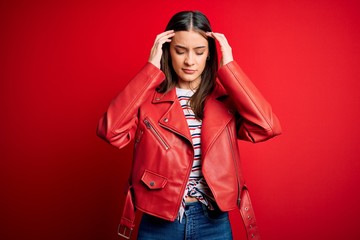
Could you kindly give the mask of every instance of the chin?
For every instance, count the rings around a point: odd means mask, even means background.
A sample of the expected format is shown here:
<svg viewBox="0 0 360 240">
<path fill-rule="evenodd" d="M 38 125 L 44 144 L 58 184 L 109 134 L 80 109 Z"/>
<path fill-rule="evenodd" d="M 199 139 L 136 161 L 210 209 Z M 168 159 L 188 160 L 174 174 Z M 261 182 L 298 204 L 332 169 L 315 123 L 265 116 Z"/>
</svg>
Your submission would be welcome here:
<svg viewBox="0 0 360 240">
<path fill-rule="evenodd" d="M 184 81 L 189 82 L 189 83 L 194 81 L 199 78 L 197 77 L 199 76 L 180 76 L 180 78 Z"/>
</svg>

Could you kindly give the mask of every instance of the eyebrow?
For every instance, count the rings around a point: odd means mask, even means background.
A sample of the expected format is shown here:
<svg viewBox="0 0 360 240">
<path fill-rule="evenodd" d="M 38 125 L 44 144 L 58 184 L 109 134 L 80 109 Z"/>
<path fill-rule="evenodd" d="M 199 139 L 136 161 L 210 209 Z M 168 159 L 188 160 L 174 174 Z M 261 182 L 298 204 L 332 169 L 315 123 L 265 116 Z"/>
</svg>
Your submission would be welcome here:
<svg viewBox="0 0 360 240">
<path fill-rule="evenodd" d="M 183 49 L 185 50 L 187 50 L 189 49 L 185 47 L 180 45 L 176 45 L 173 47 Z M 203 49 L 207 47 L 205 46 L 199 46 L 197 47 L 193 48 L 195 49 Z"/>
</svg>

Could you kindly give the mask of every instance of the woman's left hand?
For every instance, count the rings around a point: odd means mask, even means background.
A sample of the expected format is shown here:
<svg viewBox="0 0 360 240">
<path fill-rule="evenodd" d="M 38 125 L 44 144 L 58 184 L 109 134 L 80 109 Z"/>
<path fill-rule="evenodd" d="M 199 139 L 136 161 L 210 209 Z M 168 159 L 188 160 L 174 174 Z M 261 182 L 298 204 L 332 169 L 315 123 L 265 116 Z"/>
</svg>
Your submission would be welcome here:
<svg viewBox="0 0 360 240">
<path fill-rule="evenodd" d="M 221 33 L 207 32 L 206 35 L 213 38 L 217 41 L 219 42 L 221 50 L 222 56 L 221 62 L 221 66 L 224 65 L 225 65 L 230 62 L 233 61 L 232 49 L 227 40 L 224 34 Z"/>
</svg>

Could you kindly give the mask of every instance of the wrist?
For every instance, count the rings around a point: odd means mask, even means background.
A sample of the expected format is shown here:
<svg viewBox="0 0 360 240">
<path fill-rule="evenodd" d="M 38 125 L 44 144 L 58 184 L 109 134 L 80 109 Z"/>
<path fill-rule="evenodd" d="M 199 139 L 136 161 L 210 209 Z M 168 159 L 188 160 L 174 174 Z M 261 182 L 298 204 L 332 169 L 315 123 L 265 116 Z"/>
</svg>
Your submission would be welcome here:
<svg viewBox="0 0 360 240">
<path fill-rule="evenodd" d="M 153 61 L 149 60 L 147 61 L 150 63 L 159 69 L 160 69 L 160 63 L 154 63 Z"/>
<path fill-rule="evenodd" d="M 223 65 L 225 65 L 235 60 L 231 57 L 232 58 L 227 58 L 225 59 L 224 57 L 223 61 Z"/>
</svg>

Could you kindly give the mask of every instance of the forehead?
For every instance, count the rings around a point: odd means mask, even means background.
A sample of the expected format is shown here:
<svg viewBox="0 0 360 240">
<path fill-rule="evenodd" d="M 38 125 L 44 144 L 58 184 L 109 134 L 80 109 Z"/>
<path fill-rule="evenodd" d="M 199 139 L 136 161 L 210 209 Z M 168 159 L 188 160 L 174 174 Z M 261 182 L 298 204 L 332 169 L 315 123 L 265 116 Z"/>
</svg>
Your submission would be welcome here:
<svg viewBox="0 0 360 240">
<path fill-rule="evenodd" d="M 198 32 L 192 31 L 177 31 L 172 39 L 171 44 L 174 45 L 180 45 L 189 48 L 193 48 L 201 46 L 208 46 L 208 42 L 206 38 Z"/>
</svg>

